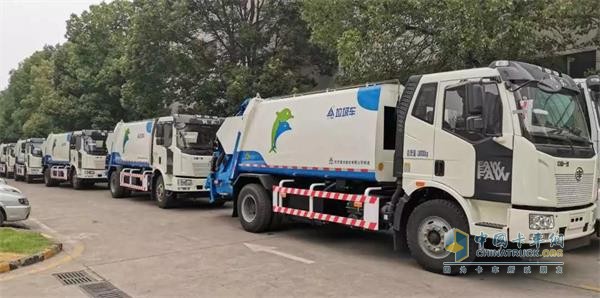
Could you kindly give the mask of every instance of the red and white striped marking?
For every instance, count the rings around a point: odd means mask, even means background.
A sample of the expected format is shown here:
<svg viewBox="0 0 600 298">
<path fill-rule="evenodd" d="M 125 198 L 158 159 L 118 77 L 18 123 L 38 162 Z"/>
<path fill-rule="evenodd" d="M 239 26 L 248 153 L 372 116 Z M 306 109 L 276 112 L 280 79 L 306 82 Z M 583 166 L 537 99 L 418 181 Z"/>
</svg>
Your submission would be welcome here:
<svg viewBox="0 0 600 298">
<path fill-rule="evenodd" d="M 142 174 L 136 173 L 121 172 L 120 179 L 120 184 L 121 186 L 136 190 L 144 191 L 148 191 L 146 180 L 144 177 L 146 175 Z M 125 183 L 123 178 L 127 176 L 128 177 L 138 178 L 141 179 L 142 185 L 138 185 L 130 183 Z"/>
<path fill-rule="evenodd" d="M 332 192 L 316 190 L 303 189 L 277 186 L 273 186 L 273 191 L 281 194 L 283 193 L 304 196 L 309 196 L 328 199 L 356 202 L 366 203 L 373 204 L 377 202 L 378 198 L 374 196 L 368 196 L 357 194 L 351 194 Z"/>
<path fill-rule="evenodd" d="M 251 163 L 242 163 L 238 165 L 245 167 L 262 168 L 285 169 L 313 170 L 324 171 L 352 172 L 361 172 L 366 173 L 371 171 L 368 169 L 348 168 L 332 167 L 318 167 L 298 166 L 276 165 L 257 164 Z"/>
<path fill-rule="evenodd" d="M 370 230 L 378 230 L 378 224 L 374 222 L 370 222 L 363 220 L 358 219 L 354 219 L 346 217 L 331 215 L 315 212 L 310 212 L 305 210 L 290 208 L 285 207 L 273 206 L 273 212 L 302 217 L 318 220 L 347 225 Z"/>
</svg>

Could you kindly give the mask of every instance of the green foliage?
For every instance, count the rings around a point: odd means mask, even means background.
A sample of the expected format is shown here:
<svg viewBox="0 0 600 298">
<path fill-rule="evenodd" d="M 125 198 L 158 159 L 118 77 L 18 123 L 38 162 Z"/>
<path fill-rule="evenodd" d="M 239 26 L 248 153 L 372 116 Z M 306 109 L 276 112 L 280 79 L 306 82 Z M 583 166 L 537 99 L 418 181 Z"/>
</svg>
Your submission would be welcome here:
<svg viewBox="0 0 600 298">
<path fill-rule="evenodd" d="M 509 1 L 501 0 L 480 1 L 476 0 L 407 0 L 403 1 L 385 0 L 346 1 L 340 0 L 305 0 L 302 10 L 303 18 L 307 21 L 313 33 L 312 40 L 336 53 L 342 73 L 339 80 L 345 83 L 371 81 L 393 78 L 406 79 L 410 74 L 482 66 L 496 59 L 515 59 L 528 61 L 547 56 L 566 49 L 575 43 L 575 37 L 598 26 L 598 1 L 552 0 Z"/>
<path fill-rule="evenodd" d="M 56 46 L 48 46 L 25 59 L 11 74 L 9 86 L 0 92 L 0 141 L 13 140 L 25 136 L 42 137 L 51 132 L 91 128 L 111 128 L 120 120 L 132 120 L 168 114 L 173 111 L 217 115 L 227 115 L 236 110 L 242 100 L 257 94 L 267 97 L 306 91 L 315 88 L 317 77 L 337 72 L 337 82 L 346 84 L 397 78 L 403 80 L 411 74 L 485 65 L 495 59 L 537 60 L 572 47 L 600 46 L 599 36 L 589 36 L 600 24 L 600 2 L 596 0 L 443 0 L 244 0 L 116 0 L 95 5 L 78 15 L 72 14 L 66 24 L 66 42 Z M 576 36 L 587 36 L 582 43 Z"/>
<path fill-rule="evenodd" d="M 0 252 L 23 254 L 32 254 L 40 252 L 51 245 L 53 243 L 39 233 L 28 231 L 21 231 L 9 228 L 0 228 Z"/>
</svg>

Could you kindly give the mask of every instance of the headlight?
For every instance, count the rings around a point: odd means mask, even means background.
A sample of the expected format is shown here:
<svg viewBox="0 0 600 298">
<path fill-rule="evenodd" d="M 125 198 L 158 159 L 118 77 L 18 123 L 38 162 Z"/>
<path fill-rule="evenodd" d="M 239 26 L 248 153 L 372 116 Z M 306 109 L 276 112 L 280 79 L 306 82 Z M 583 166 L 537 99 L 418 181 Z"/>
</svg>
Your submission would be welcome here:
<svg viewBox="0 0 600 298">
<path fill-rule="evenodd" d="M 192 180 L 190 179 L 178 179 L 178 186 L 191 186 L 192 184 Z"/>
<path fill-rule="evenodd" d="M 25 205 L 29 205 L 29 203 L 28 199 L 24 198 L 19 198 L 18 201 L 20 204 Z"/>
<path fill-rule="evenodd" d="M 540 230 L 553 229 L 554 227 L 554 219 L 553 215 L 534 214 L 530 214 L 529 217 L 529 228 L 532 230 Z"/>
</svg>

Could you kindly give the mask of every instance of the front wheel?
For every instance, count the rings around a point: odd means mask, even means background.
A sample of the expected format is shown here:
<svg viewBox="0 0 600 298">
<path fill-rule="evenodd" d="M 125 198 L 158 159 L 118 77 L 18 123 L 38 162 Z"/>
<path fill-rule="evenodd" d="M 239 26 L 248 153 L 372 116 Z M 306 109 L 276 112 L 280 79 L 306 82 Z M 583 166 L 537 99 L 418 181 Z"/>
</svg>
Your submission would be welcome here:
<svg viewBox="0 0 600 298">
<path fill-rule="evenodd" d="M 272 203 L 269 195 L 261 185 L 257 184 L 248 184 L 243 187 L 238 196 L 237 201 L 237 209 L 242 227 L 247 231 L 255 233 L 259 233 L 268 230 L 271 220 L 273 214 L 272 209 Z"/>
<path fill-rule="evenodd" d="M 162 175 L 157 178 L 157 179 L 153 188 L 154 198 L 155 196 L 158 207 L 165 209 L 171 208 L 174 206 L 176 198 L 176 193 L 166 190 L 165 184 Z"/>
<path fill-rule="evenodd" d="M 83 184 L 81 179 L 77 178 L 77 173 L 75 169 L 74 168 L 71 172 L 71 183 L 73 188 L 77 190 L 79 190 L 83 188 Z"/>
<path fill-rule="evenodd" d="M 32 183 L 33 183 L 33 179 L 32 176 L 27 173 L 27 172 L 26 170 L 24 177 L 25 182 L 29 184 Z"/>
<path fill-rule="evenodd" d="M 470 241 L 468 220 L 460 207 L 456 204 L 449 201 L 438 199 L 427 201 L 416 207 L 409 217 L 407 225 L 407 243 L 411 254 L 423 268 L 429 271 L 439 273 L 443 273 L 444 262 L 455 262 L 455 254 L 445 249 L 445 237 L 454 228 L 458 229 L 465 233 L 466 242 L 468 246 L 461 249 L 468 249 L 468 258 L 461 260 L 467 262 L 473 260 L 475 256 L 475 245 L 474 241 Z M 451 273 L 456 273 L 458 266 L 452 266 Z"/>
<path fill-rule="evenodd" d="M 58 184 L 56 180 L 51 178 L 51 169 L 49 168 L 45 168 L 44 171 L 44 180 L 45 186 L 49 187 L 53 187 L 58 185 Z"/>
</svg>

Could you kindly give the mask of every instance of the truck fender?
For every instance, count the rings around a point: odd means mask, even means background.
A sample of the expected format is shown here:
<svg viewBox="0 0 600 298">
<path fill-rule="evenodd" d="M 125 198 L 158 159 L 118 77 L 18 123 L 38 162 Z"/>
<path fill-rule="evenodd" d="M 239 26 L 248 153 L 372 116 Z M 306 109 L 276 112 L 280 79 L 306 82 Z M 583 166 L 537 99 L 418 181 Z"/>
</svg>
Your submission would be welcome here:
<svg viewBox="0 0 600 298">
<path fill-rule="evenodd" d="M 404 189 L 404 194 L 400 196 L 394 210 L 393 222 L 394 238 L 394 245 L 395 249 L 405 246 L 400 242 L 405 242 L 405 238 L 404 231 L 406 223 L 410 214 L 407 208 L 412 209 L 418 205 L 421 198 L 420 193 L 427 190 L 439 192 L 444 194 L 446 198 L 451 200 L 458 204 L 466 215 L 469 224 L 469 228 L 472 232 L 475 229 L 471 205 L 470 203 L 454 190 L 441 183 L 431 181 L 427 181 L 426 186 L 418 188 L 411 183 L 410 186 Z"/>
<path fill-rule="evenodd" d="M 110 176 L 114 170 L 118 171 L 122 170 L 123 166 L 119 165 L 113 165 L 108 168 L 107 175 L 108 179 L 110 179 Z"/>
</svg>

